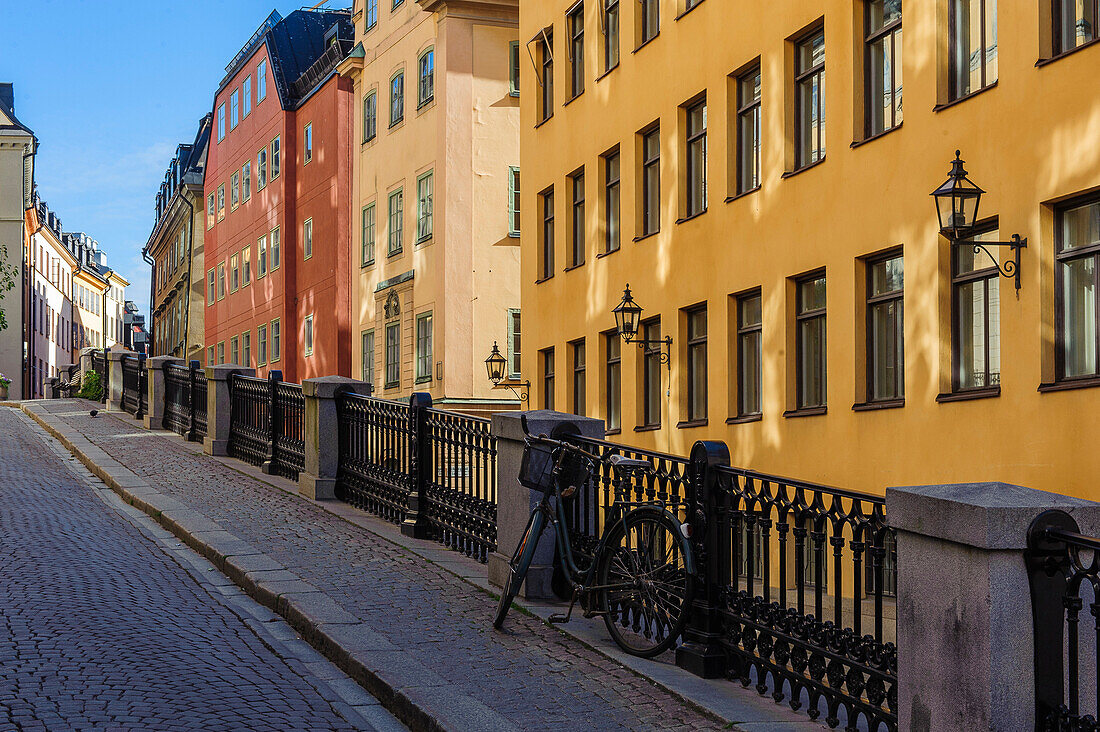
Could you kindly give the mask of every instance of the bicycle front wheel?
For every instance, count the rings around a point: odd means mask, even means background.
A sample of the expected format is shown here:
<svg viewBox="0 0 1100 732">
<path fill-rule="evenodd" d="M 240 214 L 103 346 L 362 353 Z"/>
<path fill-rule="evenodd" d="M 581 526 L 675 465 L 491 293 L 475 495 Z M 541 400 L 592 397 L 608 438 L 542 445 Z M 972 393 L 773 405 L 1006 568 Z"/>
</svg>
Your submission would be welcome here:
<svg viewBox="0 0 1100 732">
<path fill-rule="evenodd" d="M 679 525 L 669 513 L 660 509 L 640 508 L 629 513 L 610 530 L 606 546 L 599 559 L 598 583 L 604 619 L 610 635 L 624 651 L 640 657 L 653 657 L 671 648 L 677 643 L 687 619 L 695 590 L 694 578 L 687 570 L 687 559 Z"/>
<path fill-rule="evenodd" d="M 509 564 L 509 573 L 503 585 L 497 611 L 493 624 L 494 628 L 500 629 L 515 597 L 519 592 L 533 559 L 544 524 L 545 518 L 541 510 L 534 510 L 531 515 L 525 532 Z"/>
</svg>

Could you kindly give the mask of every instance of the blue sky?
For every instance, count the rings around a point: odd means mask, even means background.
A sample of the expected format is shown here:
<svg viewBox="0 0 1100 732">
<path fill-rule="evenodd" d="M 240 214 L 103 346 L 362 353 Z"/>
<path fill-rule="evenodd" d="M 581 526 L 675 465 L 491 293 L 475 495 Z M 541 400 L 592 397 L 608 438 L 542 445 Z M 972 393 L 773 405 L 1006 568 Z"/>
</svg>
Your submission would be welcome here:
<svg viewBox="0 0 1100 732">
<path fill-rule="evenodd" d="M 35 132 L 40 144 L 35 171 L 39 192 L 69 231 L 84 231 L 101 243 L 110 265 L 133 283 L 127 293 L 147 315 L 150 271 L 140 252 L 151 231 L 156 191 L 178 144 L 193 141 L 199 119 L 211 109 L 213 94 L 229 61 L 274 8 L 285 16 L 302 4 L 254 0 L 193 0 L 189 2 L 98 0 L 0 0 L 0 82 L 14 82 L 17 117 Z M 328 7 L 349 7 L 351 0 L 334 0 Z"/>
</svg>

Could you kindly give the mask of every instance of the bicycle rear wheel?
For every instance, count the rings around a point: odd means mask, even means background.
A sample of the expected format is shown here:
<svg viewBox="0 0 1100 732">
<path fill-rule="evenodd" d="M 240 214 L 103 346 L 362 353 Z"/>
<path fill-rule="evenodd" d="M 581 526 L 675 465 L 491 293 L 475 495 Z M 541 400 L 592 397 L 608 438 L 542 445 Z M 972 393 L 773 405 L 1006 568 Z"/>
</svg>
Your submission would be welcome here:
<svg viewBox="0 0 1100 732">
<path fill-rule="evenodd" d="M 493 625 L 495 629 L 500 629 L 515 597 L 520 589 L 533 560 L 534 554 L 545 523 L 545 517 L 542 511 L 536 509 L 531 515 L 525 532 L 509 564 L 509 574 L 501 590 L 501 594 Z"/>
<path fill-rule="evenodd" d="M 669 513 L 660 509 L 640 508 L 629 513 L 610 530 L 606 546 L 599 559 L 598 582 L 604 619 L 611 636 L 624 651 L 640 657 L 653 657 L 673 647 L 679 638 L 687 619 L 695 590 L 694 577 L 686 571 L 687 559 L 679 525 Z"/>
</svg>

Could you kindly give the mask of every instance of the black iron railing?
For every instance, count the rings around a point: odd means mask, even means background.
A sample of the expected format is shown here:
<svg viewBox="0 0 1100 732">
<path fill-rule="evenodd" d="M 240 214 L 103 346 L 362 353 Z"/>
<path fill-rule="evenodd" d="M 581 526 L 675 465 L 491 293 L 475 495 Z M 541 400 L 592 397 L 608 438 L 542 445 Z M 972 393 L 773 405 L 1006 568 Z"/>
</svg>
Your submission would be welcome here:
<svg viewBox="0 0 1100 732">
<path fill-rule="evenodd" d="M 490 420 L 434 409 L 426 409 L 422 422 L 431 459 L 424 464 L 430 467 L 424 489 L 423 508 L 431 537 L 451 548 L 484 562 L 496 547 L 497 519 L 496 440 L 491 434 Z"/>
<path fill-rule="evenodd" d="M 297 480 L 299 474 L 304 468 L 304 448 L 303 433 L 304 399 L 301 385 L 273 380 L 272 422 L 271 441 L 272 445 L 271 464 L 271 473 Z"/>
<path fill-rule="evenodd" d="M 133 356 L 124 356 L 121 361 L 122 382 L 121 386 L 120 399 L 122 409 L 140 419 L 144 417 L 146 409 L 146 395 L 147 389 L 146 380 L 147 374 L 144 353 Z"/>
<path fill-rule="evenodd" d="M 206 433 L 206 378 L 197 361 L 192 360 L 187 367 L 167 362 L 163 365 L 165 392 L 165 400 L 162 427 L 171 430 L 192 441 L 202 440 Z"/>
<path fill-rule="evenodd" d="M 107 355 L 107 349 L 92 351 L 92 370 L 99 376 L 102 389 L 101 402 L 106 403 L 109 393 L 109 372 L 110 372 Z"/>
<path fill-rule="evenodd" d="M 324 53 L 291 84 L 291 92 L 296 97 L 303 97 L 328 76 L 336 66 L 350 51 L 354 43 L 351 39 L 334 39 L 326 49 Z"/>
<path fill-rule="evenodd" d="M 336 491 L 337 497 L 394 523 L 404 522 L 408 508 L 408 498 L 413 486 L 411 463 L 416 435 L 412 409 L 406 404 L 347 392 L 337 397 L 339 433 L 339 464 Z"/>
<path fill-rule="evenodd" d="M 234 373 L 229 375 L 228 382 L 231 403 L 230 432 L 227 447 L 227 453 L 254 465 L 261 465 L 266 472 L 296 479 L 304 467 L 304 447 L 302 426 L 304 403 L 301 385 L 281 382 L 281 371 L 272 370 L 266 380 Z"/>
<path fill-rule="evenodd" d="M 60 380 L 59 385 L 60 396 L 67 397 L 72 397 L 79 391 L 81 383 L 82 376 L 79 362 L 59 371 Z"/>
<path fill-rule="evenodd" d="M 1083 535 L 1073 517 L 1061 510 L 1048 510 L 1036 518 L 1029 530 L 1025 558 L 1029 579 L 1033 618 L 1034 650 L 1034 678 L 1037 730 L 1093 731 L 1099 729 L 1097 702 L 1100 698 L 1100 689 L 1081 690 L 1081 679 L 1100 679 L 1100 655 L 1088 652 L 1100 649 L 1100 538 Z M 1094 628 L 1089 634 L 1095 646 L 1082 652 L 1080 618 L 1086 599 Z M 1082 654 L 1092 666 L 1082 674 Z M 1090 709 L 1082 709 L 1083 697 L 1091 700 Z"/>
</svg>

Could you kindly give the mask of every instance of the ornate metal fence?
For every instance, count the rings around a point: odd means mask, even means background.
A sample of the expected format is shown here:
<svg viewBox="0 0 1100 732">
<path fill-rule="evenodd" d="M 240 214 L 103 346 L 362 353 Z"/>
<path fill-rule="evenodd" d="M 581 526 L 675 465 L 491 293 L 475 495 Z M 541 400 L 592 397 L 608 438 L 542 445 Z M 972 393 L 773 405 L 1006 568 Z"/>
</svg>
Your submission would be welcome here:
<svg viewBox="0 0 1100 732">
<path fill-rule="evenodd" d="M 496 441 L 490 432 L 490 420 L 434 409 L 426 409 L 422 422 L 431 458 L 423 464 L 431 467 L 424 489 L 423 505 L 431 537 L 449 547 L 487 563 L 489 553 L 496 549 L 497 486 L 496 473 Z"/>
<path fill-rule="evenodd" d="M 207 378 L 204 371 L 198 367 L 198 361 L 191 361 L 193 380 L 191 389 L 193 414 L 193 426 L 192 434 L 187 437 L 192 440 L 200 440 L 207 435 L 207 412 L 208 408 L 207 391 Z"/>
<path fill-rule="evenodd" d="M 266 380 L 234 373 L 228 379 L 231 405 L 230 432 L 227 447 L 228 453 L 251 464 L 262 466 L 266 472 L 296 479 L 304 466 L 304 448 L 302 426 L 304 403 L 301 385 L 281 382 L 281 371 L 273 370 Z"/>
<path fill-rule="evenodd" d="M 80 364 L 76 363 L 69 366 L 59 372 L 60 381 L 59 388 L 62 396 L 67 397 L 72 397 L 79 391 L 81 383 L 82 375 L 80 369 Z"/>
<path fill-rule="evenodd" d="M 92 369 L 100 378 L 100 382 L 102 389 L 101 403 L 106 403 L 109 392 L 109 371 L 107 355 L 107 349 L 94 351 L 91 355 Z"/>
<path fill-rule="evenodd" d="M 121 359 L 122 382 L 121 389 L 121 403 L 122 409 L 139 419 L 144 418 L 147 387 L 146 382 L 146 358 L 144 354 L 132 356 L 126 356 Z"/>
<path fill-rule="evenodd" d="M 1033 617 L 1034 649 L 1034 676 L 1036 707 L 1036 730 L 1099 730 L 1097 702 L 1100 698 L 1100 689 L 1084 691 L 1085 699 L 1092 697 L 1091 709 L 1082 709 L 1080 615 L 1087 597 L 1094 627 L 1096 656 L 1085 652 L 1086 657 L 1096 667 L 1083 675 L 1088 679 L 1100 676 L 1100 538 L 1082 535 L 1076 521 L 1062 510 L 1048 510 L 1036 518 L 1028 533 L 1025 557 L 1029 578 Z"/>
<path fill-rule="evenodd" d="M 346 392 L 337 397 L 339 432 L 339 464 L 336 491 L 337 497 L 394 523 L 403 522 L 408 508 L 408 498 L 413 486 L 411 465 L 415 436 L 415 426 L 409 405 Z"/>
<path fill-rule="evenodd" d="M 304 449 L 303 432 L 304 398 L 301 385 L 273 380 L 272 435 L 271 473 L 297 480 L 299 474 L 304 468 Z"/>
<path fill-rule="evenodd" d="M 199 362 L 192 360 L 187 367 L 177 364 L 165 363 L 163 367 L 165 390 L 165 400 L 162 427 L 173 431 L 192 441 L 202 440 L 206 433 L 206 377 L 199 367 Z"/>
</svg>

